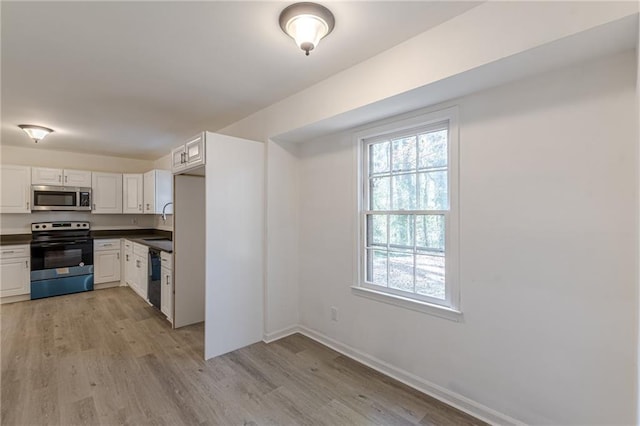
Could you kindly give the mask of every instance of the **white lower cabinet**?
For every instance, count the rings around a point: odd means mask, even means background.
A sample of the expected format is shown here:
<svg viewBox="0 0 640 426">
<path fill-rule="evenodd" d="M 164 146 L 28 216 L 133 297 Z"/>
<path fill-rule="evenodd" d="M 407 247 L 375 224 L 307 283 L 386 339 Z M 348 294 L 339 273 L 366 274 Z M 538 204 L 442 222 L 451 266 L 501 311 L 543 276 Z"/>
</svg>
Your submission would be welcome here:
<svg viewBox="0 0 640 426">
<path fill-rule="evenodd" d="M 161 274 L 162 278 L 161 301 L 161 311 L 166 315 L 168 320 L 172 323 L 173 313 L 173 285 L 172 262 L 172 255 L 165 252 L 161 252 Z"/>
<path fill-rule="evenodd" d="M 135 265 L 133 257 L 133 243 L 129 240 L 124 239 L 122 243 L 123 260 L 122 261 L 122 280 L 123 284 L 130 286 L 134 276 L 135 269 Z"/>
<path fill-rule="evenodd" d="M 16 296 L 30 294 L 30 245 L 14 245 L 12 246 L 2 246 L 0 252 L 0 297 Z"/>
<path fill-rule="evenodd" d="M 130 285 L 133 290 L 144 299 L 148 301 L 148 247 L 133 242 L 133 249 L 134 271 L 132 281 Z"/>
<path fill-rule="evenodd" d="M 104 239 L 102 240 L 94 240 L 94 283 L 97 284 L 120 281 L 121 275 L 121 264 L 120 239 Z"/>
</svg>

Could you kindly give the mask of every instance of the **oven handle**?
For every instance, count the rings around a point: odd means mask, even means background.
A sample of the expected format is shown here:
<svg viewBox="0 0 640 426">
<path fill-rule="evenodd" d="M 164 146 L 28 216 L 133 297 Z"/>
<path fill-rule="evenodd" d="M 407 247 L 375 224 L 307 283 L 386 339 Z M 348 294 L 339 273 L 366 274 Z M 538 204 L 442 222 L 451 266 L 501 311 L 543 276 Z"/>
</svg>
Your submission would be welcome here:
<svg viewBox="0 0 640 426">
<path fill-rule="evenodd" d="M 64 242 L 40 243 L 34 243 L 33 246 L 37 248 L 43 248 L 60 246 L 65 245 L 74 245 L 79 244 L 86 243 L 89 241 L 87 240 L 78 240 L 74 241 Z"/>
</svg>

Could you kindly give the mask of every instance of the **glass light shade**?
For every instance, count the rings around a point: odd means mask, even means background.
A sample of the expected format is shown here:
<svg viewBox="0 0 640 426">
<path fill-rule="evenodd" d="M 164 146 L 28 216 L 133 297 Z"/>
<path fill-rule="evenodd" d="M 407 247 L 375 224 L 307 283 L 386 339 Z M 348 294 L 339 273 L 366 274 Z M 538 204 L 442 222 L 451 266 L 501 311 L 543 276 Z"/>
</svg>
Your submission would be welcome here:
<svg viewBox="0 0 640 426">
<path fill-rule="evenodd" d="M 322 38 L 331 33 L 335 25 L 335 18 L 329 9 L 319 4 L 308 2 L 301 2 L 290 5 L 281 12 L 279 19 L 279 23 L 282 30 L 288 35 L 294 39 L 296 43 L 308 56 L 310 51 L 314 49 Z"/>
<path fill-rule="evenodd" d="M 49 134 L 53 132 L 53 130 L 45 127 L 33 125 L 19 125 L 18 127 L 27 133 L 36 143 L 41 140 Z"/>
<path fill-rule="evenodd" d="M 327 35 L 329 28 L 326 22 L 316 16 L 310 15 L 299 15 L 290 20 L 286 25 L 287 33 L 292 36 L 299 47 L 307 52 L 314 49 L 322 38 Z"/>
</svg>

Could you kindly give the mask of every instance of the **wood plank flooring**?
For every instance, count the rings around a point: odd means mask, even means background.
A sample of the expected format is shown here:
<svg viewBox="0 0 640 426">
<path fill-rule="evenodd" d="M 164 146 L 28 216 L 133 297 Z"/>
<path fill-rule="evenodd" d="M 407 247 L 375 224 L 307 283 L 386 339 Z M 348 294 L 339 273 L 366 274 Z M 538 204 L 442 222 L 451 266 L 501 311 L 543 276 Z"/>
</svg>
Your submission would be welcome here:
<svg viewBox="0 0 640 426">
<path fill-rule="evenodd" d="M 270 344 L 258 343 L 208 361 L 203 361 L 203 323 L 173 331 L 162 315 L 145 303 L 128 288 L 119 287 L 85 293 L 0 306 L 1 334 L 1 425 L 342 425 L 352 424 L 363 425 L 478 425 L 484 423 L 358 363 L 301 335 L 294 335 Z"/>
</svg>

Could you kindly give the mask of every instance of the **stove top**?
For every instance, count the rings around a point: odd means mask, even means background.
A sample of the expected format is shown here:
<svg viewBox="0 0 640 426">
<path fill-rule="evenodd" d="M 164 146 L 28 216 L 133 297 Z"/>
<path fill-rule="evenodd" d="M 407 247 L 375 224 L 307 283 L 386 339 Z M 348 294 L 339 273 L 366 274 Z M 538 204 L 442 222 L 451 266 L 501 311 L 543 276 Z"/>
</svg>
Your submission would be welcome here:
<svg viewBox="0 0 640 426">
<path fill-rule="evenodd" d="M 61 222 L 40 222 L 31 224 L 32 236 L 32 241 L 57 240 L 66 240 L 80 237 L 81 238 L 87 238 L 90 234 L 90 222 Z"/>
</svg>

